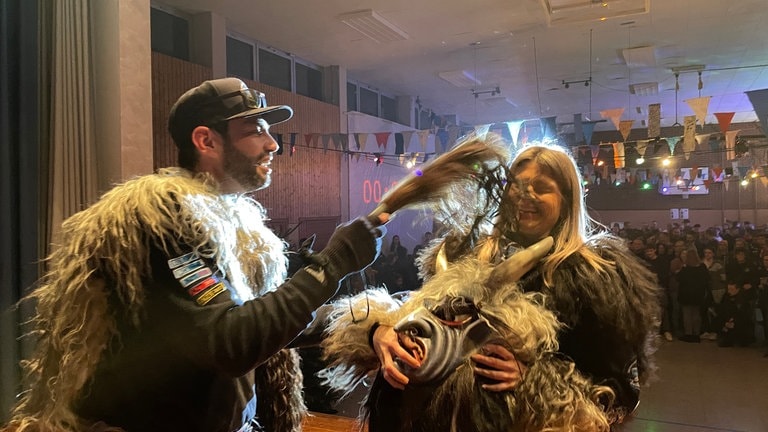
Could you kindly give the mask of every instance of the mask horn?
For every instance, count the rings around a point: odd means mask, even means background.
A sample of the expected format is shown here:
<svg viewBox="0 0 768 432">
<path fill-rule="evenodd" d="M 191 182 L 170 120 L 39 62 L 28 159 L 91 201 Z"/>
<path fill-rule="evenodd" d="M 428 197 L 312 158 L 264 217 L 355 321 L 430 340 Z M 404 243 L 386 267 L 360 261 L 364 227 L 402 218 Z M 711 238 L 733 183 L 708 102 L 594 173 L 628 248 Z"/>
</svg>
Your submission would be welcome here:
<svg viewBox="0 0 768 432">
<path fill-rule="evenodd" d="M 445 250 L 445 243 L 443 242 L 440 247 L 437 254 L 435 264 L 435 274 L 441 273 L 448 268 L 448 261 L 447 256 Z"/>
<path fill-rule="evenodd" d="M 547 255 L 554 243 L 553 238 L 549 236 L 529 247 L 519 251 L 498 265 L 491 273 L 486 284 L 490 287 L 498 287 L 503 284 L 517 281 L 537 264 L 540 259 Z"/>
</svg>

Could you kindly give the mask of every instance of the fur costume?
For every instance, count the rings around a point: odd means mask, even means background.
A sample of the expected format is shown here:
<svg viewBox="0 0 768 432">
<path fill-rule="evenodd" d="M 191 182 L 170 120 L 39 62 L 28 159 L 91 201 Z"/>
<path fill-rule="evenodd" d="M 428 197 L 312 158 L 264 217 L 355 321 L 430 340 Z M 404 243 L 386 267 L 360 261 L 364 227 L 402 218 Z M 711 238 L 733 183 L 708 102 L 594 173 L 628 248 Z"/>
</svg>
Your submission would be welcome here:
<svg viewBox="0 0 768 432">
<path fill-rule="evenodd" d="M 110 347 L 121 340 L 121 328 L 139 329 L 144 323 L 147 279 L 152 275 L 150 251 L 153 247 L 170 257 L 189 249 L 215 264 L 229 283 L 230 296 L 239 303 L 274 290 L 286 278 L 285 244 L 264 225 L 265 212 L 257 202 L 243 195 L 221 195 L 214 180 L 207 174 L 194 174 L 181 169 L 165 169 L 156 174 L 140 177 L 114 188 L 91 207 L 72 216 L 63 223 L 60 244 L 48 259 L 49 272 L 29 298 L 38 303 L 31 335 L 37 338 L 37 349 L 32 358 L 24 362 L 27 388 L 13 414 L 11 431 L 85 431 L 92 427 L 74 411 L 76 402 L 88 388 L 88 383 Z M 297 356 L 285 350 L 272 358 L 259 372 L 259 409 L 271 408 L 273 413 L 263 415 L 277 423 L 266 425 L 270 431 L 298 431 L 305 409 L 301 397 L 301 377 Z M 105 424 L 97 424 L 92 429 L 111 430 Z"/>
<path fill-rule="evenodd" d="M 375 379 L 362 412 L 363 417 L 369 417 L 370 432 L 387 431 L 607 431 L 613 423 L 620 422 L 636 404 L 634 387 L 625 391 L 624 384 L 592 379 L 590 370 L 586 372 L 576 368 L 576 362 L 561 352 L 560 341 L 567 339 L 571 331 L 580 329 L 584 316 L 598 316 L 616 330 L 610 337 L 621 341 L 620 346 L 631 350 L 637 360 L 642 382 L 650 369 L 648 358 L 651 322 L 656 313 L 654 303 L 646 300 L 656 296 L 655 280 L 647 269 L 630 256 L 618 239 L 597 235 L 587 245 L 616 266 L 598 274 L 576 254 L 556 269 L 553 288 L 543 288 L 538 270 L 530 271 L 518 284 L 511 280 L 496 291 L 488 290 L 484 283 L 492 265 L 472 257 L 453 262 L 448 269 L 431 277 L 401 305 L 382 291 L 370 291 L 338 302 L 323 347 L 332 364 L 323 374 L 330 386 L 348 393 L 360 382 L 378 369 L 380 363 L 369 343 L 369 332 L 374 322 L 391 326 L 429 301 L 434 302 L 446 296 L 469 296 L 482 305 L 482 313 L 492 315 L 501 340 L 528 368 L 520 385 L 510 392 L 489 392 L 480 388 L 481 380 L 475 376 L 469 360 L 444 381 L 433 386 L 408 385 L 403 392 L 390 387 L 379 374 Z M 438 243 L 423 255 L 422 268 L 432 269 Z M 352 322 L 349 303 L 358 318 L 370 310 L 367 321 Z M 592 335 L 592 340 L 600 340 L 599 335 Z"/>
</svg>

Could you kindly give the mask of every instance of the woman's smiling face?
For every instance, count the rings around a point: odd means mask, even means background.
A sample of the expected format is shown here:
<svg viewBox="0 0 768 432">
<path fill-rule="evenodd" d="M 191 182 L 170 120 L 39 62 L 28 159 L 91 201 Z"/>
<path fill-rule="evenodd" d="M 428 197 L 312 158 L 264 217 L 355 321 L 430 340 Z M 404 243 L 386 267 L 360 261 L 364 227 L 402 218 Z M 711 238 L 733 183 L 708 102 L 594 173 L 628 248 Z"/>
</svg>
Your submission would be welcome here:
<svg viewBox="0 0 768 432">
<path fill-rule="evenodd" d="M 528 161 L 519 165 L 513 175 L 508 192 L 508 197 L 518 203 L 517 206 L 518 234 L 530 242 L 537 241 L 551 234 L 560 218 L 563 204 L 563 196 L 559 186 L 553 178 L 541 171 L 539 165 L 532 161 Z"/>
</svg>

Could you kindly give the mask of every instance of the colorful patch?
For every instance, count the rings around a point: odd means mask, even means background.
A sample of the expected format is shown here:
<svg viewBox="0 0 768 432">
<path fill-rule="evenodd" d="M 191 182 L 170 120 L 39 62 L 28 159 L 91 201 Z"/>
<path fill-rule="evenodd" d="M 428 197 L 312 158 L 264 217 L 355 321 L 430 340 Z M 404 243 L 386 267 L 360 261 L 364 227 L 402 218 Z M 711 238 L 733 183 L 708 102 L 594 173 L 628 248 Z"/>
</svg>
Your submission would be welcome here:
<svg viewBox="0 0 768 432">
<path fill-rule="evenodd" d="M 209 287 L 218 281 L 215 276 L 213 276 L 203 280 L 199 283 L 188 290 L 189 295 L 193 297 Z"/>
<path fill-rule="evenodd" d="M 204 306 L 208 303 L 215 297 L 226 290 L 226 289 L 223 283 L 219 282 L 203 292 L 200 296 L 195 299 L 200 306 Z"/>
<path fill-rule="evenodd" d="M 178 279 L 191 272 L 197 270 L 201 268 L 205 265 L 202 260 L 198 259 L 192 262 L 177 268 L 173 270 L 174 277 Z"/>
<path fill-rule="evenodd" d="M 179 279 L 179 283 L 186 288 L 198 281 L 204 278 L 212 275 L 212 271 L 209 268 L 205 267 Z"/>
<path fill-rule="evenodd" d="M 168 265 L 170 269 L 174 269 L 180 266 L 188 263 L 198 258 L 197 253 L 191 252 L 184 255 L 168 260 Z"/>
</svg>

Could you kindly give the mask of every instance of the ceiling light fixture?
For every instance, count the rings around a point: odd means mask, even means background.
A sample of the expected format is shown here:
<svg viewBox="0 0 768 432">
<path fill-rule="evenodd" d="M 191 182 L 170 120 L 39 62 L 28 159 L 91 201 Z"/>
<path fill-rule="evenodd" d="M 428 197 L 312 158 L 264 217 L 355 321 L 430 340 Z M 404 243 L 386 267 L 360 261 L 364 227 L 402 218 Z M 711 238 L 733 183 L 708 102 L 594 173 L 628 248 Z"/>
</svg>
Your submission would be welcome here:
<svg viewBox="0 0 768 432">
<path fill-rule="evenodd" d="M 338 16 L 339 20 L 367 37 L 379 43 L 391 42 L 409 39 L 409 35 L 404 31 L 389 21 L 372 9 L 367 9 L 343 14 Z"/>
<path fill-rule="evenodd" d="M 478 90 L 472 89 L 471 91 L 475 98 L 478 98 L 480 94 L 481 95 L 485 94 L 489 94 L 492 96 L 494 96 L 498 94 L 501 94 L 500 88 L 501 87 L 497 86 L 496 87 L 490 90 L 476 91 Z"/>
</svg>

